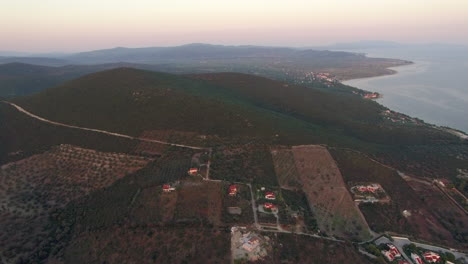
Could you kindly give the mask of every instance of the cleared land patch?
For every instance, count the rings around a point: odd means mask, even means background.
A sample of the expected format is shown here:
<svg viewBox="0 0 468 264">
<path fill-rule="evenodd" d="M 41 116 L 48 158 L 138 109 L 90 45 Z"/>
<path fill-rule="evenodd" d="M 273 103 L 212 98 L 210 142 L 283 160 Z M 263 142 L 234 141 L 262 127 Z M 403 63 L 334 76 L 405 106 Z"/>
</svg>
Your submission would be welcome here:
<svg viewBox="0 0 468 264">
<path fill-rule="evenodd" d="M 300 182 L 317 219 L 318 226 L 321 231 L 331 235 L 353 239 L 364 239 L 369 238 L 369 229 L 367 223 L 352 199 L 349 193 L 338 168 L 335 162 L 327 149 L 321 146 L 310 145 L 292 147 L 292 151 Z"/>
<path fill-rule="evenodd" d="M 186 221 L 191 222 L 193 221 L 208 222 L 214 225 L 221 225 L 222 201 L 222 183 L 205 181 L 195 179 L 197 180 L 188 180 L 181 183 L 180 191 L 179 189 L 175 213 L 175 217 L 177 221 Z"/>
</svg>

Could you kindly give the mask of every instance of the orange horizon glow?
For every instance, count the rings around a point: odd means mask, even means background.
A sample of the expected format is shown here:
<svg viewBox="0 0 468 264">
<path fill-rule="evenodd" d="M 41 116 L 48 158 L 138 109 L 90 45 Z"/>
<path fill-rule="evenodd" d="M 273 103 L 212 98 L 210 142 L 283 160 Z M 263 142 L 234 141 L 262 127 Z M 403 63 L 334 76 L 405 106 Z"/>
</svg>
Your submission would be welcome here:
<svg viewBox="0 0 468 264">
<path fill-rule="evenodd" d="M 117 0 L 82 1 L 60 0 L 16 0 L 3 3 L 0 12 L 0 33 L 1 37 L 0 50 L 43 52 L 60 51 L 70 52 L 121 46 L 129 47 L 168 46 L 197 42 L 217 44 L 243 44 L 285 46 L 308 46 L 350 41 L 369 40 L 390 40 L 407 43 L 438 42 L 468 44 L 468 0 L 392 0 L 329 0 L 325 1 L 303 0 L 249 0 L 226 1 L 202 0 L 195 1 L 181 0 L 164 1 L 156 0 L 135 0 L 131 1 Z"/>
</svg>

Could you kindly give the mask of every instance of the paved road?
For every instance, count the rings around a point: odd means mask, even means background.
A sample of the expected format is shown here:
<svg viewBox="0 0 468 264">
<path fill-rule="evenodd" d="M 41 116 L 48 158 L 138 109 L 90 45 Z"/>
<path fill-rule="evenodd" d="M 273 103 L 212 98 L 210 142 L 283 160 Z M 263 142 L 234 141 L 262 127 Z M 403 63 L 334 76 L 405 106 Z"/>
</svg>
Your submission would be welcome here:
<svg viewBox="0 0 468 264">
<path fill-rule="evenodd" d="M 452 254 L 458 259 L 462 259 L 467 263 L 468 263 L 468 259 L 467 255 L 462 252 L 454 251 L 444 248 L 426 244 L 416 242 L 412 241 L 405 237 L 392 236 L 393 240 L 394 241 L 391 241 L 387 238 L 383 236 L 382 237 L 376 240 L 374 244 L 389 243 L 394 244 L 405 258 L 408 260 L 411 258 L 404 253 L 403 248 L 405 245 L 413 243 L 414 244 L 418 247 L 422 248 L 436 252 L 442 252 L 446 253 L 448 252 Z"/>
<path fill-rule="evenodd" d="M 434 251 L 438 251 L 446 253 L 448 252 L 454 255 L 457 259 L 459 258 L 464 259 L 465 263 L 468 263 L 468 259 L 467 255 L 462 252 L 454 251 L 444 248 L 436 246 L 420 243 L 409 240 L 408 238 L 402 237 L 393 236 L 394 242 L 392 242 L 402 248 L 404 245 L 412 243 L 419 247 L 429 250 Z"/>
<path fill-rule="evenodd" d="M 153 143 L 157 143 L 167 145 L 179 147 L 200 150 L 207 150 L 208 148 L 196 146 L 192 146 L 188 145 L 172 143 L 164 141 L 156 140 L 145 138 L 135 137 L 127 135 L 112 132 L 103 130 L 88 128 L 66 124 L 49 120 L 31 113 L 19 106 L 13 103 L 6 101 L 1 101 L 14 107 L 19 111 L 31 117 L 46 123 L 58 126 L 94 132 L 118 137 L 147 142 Z"/>
</svg>

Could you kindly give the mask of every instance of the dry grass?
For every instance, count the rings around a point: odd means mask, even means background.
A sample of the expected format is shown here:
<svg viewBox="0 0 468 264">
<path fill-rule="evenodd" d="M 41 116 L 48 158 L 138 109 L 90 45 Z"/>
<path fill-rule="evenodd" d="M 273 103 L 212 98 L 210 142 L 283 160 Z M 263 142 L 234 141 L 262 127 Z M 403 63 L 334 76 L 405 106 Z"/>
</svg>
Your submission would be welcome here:
<svg viewBox="0 0 468 264">
<path fill-rule="evenodd" d="M 178 195 L 175 214 L 176 221 L 200 221 L 204 222 L 207 221 L 214 225 L 221 225 L 222 199 L 222 184 L 217 182 L 211 182 L 199 180 L 189 180 L 181 183 L 180 191 L 178 189 Z"/>
</svg>

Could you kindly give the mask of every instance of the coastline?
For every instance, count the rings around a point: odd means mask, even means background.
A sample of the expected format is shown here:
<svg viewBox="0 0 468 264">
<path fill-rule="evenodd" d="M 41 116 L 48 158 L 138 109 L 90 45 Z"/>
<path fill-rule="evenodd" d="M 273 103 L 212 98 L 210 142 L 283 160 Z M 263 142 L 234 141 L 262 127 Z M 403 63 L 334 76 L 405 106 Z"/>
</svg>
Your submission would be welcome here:
<svg viewBox="0 0 468 264">
<path fill-rule="evenodd" d="M 371 77 L 356 78 L 340 81 L 342 84 L 363 90 L 364 91 L 369 94 L 378 94 L 378 98 L 369 98 L 375 101 L 381 105 L 395 112 L 400 112 L 392 109 L 394 107 L 383 104 L 379 99 L 383 99 L 385 94 L 380 91 L 373 90 L 368 87 L 362 87 L 354 82 L 365 82 L 371 81 L 390 78 L 395 77 L 395 75 L 407 75 L 416 74 L 424 71 L 431 63 L 427 61 L 411 61 L 410 63 L 391 67 L 387 68 L 393 72 L 391 74 L 379 75 Z M 463 140 L 468 140 L 468 132 L 462 131 L 462 130 L 445 125 L 437 125 L 432 122 L 430 123 L 426 122 L 423 118 L 417 117 L 419 119 L 423 120 L 424 123 L 436 129 L 449 133 L 458 137 Z M 415 69 L 411 71 L 404 71 L 408 69 L 403 67 L 411 67 Z M 409 114 L 403 113 L 406 111 L 403 111 L 400 113 L 410 116 Z"/>
</svg>

